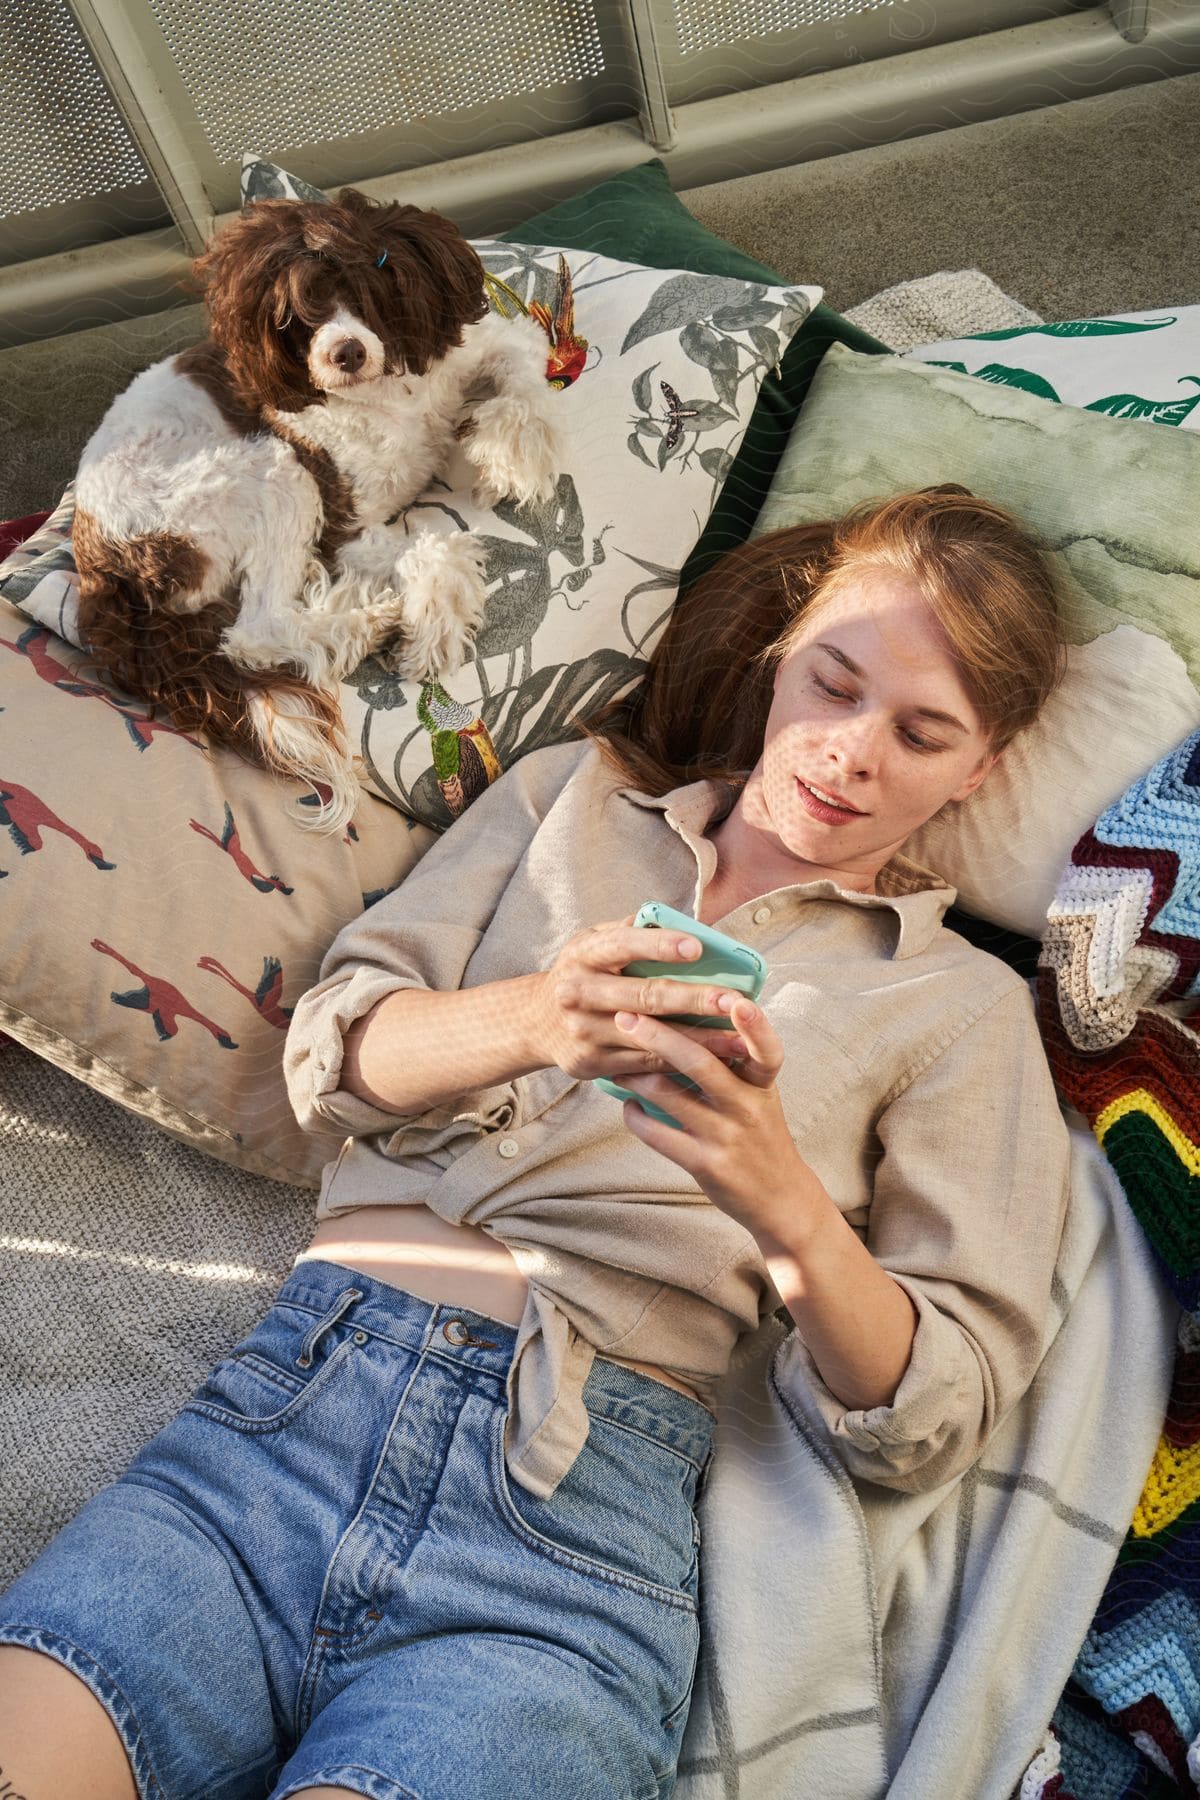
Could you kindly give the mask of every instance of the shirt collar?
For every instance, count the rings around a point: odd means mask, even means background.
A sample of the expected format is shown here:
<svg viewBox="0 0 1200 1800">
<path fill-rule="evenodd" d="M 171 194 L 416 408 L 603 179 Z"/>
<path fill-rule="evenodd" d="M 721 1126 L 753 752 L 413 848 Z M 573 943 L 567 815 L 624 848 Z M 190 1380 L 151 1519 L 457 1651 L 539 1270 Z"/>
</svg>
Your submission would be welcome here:
<svg viewBox="0 0 1200 1800">
<path fill-rule="evenodd" d="M 898 961 L 918 954 L 928 947 L 957 891 L 941 877 L 898 853 L 878 872 L 876 893 L 868 894 L 846 888 L 828 877 L 775 889 L 775 893 L 817 898 L 837 898 L 860 907 L 891 910 L 899 923 L 893 958 Z M 715 872 L 717 852 L 705 834 L 710 825 L 726 815 L 736 799 L 737 789 L 733 784 L 706 779 L 678 786 L 663 796 L 652 796 L 630 787 L 618 788 L 618 793 L 633 804 L 663 813 L 668 823 L 689 843 L 699 859 L 706 884 Z"/>
</svg>

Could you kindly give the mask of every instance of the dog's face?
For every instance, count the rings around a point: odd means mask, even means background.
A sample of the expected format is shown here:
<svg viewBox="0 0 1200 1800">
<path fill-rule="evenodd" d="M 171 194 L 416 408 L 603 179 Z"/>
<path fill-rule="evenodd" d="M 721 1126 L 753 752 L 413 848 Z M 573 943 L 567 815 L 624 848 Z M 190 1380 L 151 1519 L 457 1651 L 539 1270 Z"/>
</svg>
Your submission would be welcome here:
<svg viewBox="0 0 1200 1800">
<path fill-rule="evenodd" d="M 376 202 L 348 187 L 331 202 L 261 201 L 216 237 L 194 266 L 195 277 L 204 284 L 213 337 L 224 351 L 236 384 L 246 396 L 285 411 L 296 411 L 334 393 L 360 388 L 386 374 L 424 376 L 430 365 L 462 340 L 462 328 L 487 312 L 482 267 L 474 251 L 451 221 L 434 212 L 403 204 Z"/>
</svg>

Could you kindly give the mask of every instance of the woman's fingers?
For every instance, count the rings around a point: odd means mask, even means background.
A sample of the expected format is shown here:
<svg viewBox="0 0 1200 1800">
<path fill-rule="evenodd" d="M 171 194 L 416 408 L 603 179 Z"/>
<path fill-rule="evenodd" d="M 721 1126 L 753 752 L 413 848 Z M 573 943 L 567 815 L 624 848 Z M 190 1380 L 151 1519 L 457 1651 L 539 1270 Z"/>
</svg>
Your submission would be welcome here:
<svg viewBox="0 0 1200 1800">
<path fill-rule="evenodd" d="M 592 968 L 618 972 L 629 962 L 652 961 L 685 966 L 698 958 L 702 948 L 698 939 L 681 931 L 634 926 L 632 913 L 622 920 L 603 922 L 581 933 L 573 940 L 582 959 Z"/>
<path fill-rule="evenodd" d="M 686 1075 L 701 1087 L 711 1089 L 718 1076 L 723 1080 L 730 1078 L 725 1067 L 715 1055 L 682 1031 L 654 1017 L 621 1010 L 615 1014 L 614 1022 L 619 1033 L 648 1056 L 656 1059 L 669 1071 L 675 1071 Z"/>
<path fill-rule="evenodd" d="M 683 978 L 703 949 L 698 938 L 682 930 L 639 927 L 629 917 L 603 922 L 573 935 L 546 976 L 547 1042 L 554 1045 L 552 1060 L 569 1073 L 583 1077 L 677 1068 L 680 1064 L 656 1042 L 632 1038 L 613 1025 L 618 1012 L 659 1019 L 707 1062 L 728 1066 L 733 1059 L 750 1054 L 746 1044 L 734 1049 L 731 1009 L 741 996 L 711 980 L 691 982 Z M 631 965 L 641 973 L 626 973 Z"/>
<path fill-rule="evenodd" d="M 748 1053 L 747 1045 L 737 1033 L 727 1029 L 677 1025 L 675 1028 L 683 1032 L 707 1051 L 727 1064 L 745 1058 Z"/>
<path fill-rule="evenodd" d="M 734 993 L 713 980 L 698 982 L 682 978 L 701 952 L 699 940 L 682 931 L 632 926 L 632 915 L 625 920 L 604 922 L 575 935 L 556 964 L 556 990 L 561 1004 L 579 1015 L 604 1016 L 609 1023 L 618 1009 L 670 1018 L 726 1018 Z M 637 974 L 625 973 L 631 965 L 643 971 Z"/>
<path fill-rule="evenodd" d="M 592 972 L 566 978 L 568 993 L 589 1011 L 611 1018 L 618 1010 L 655 1015 L 676 1023 L 697 1018 L 713 1020 L 711 1029 L 727 1029 L 734 994 L 717 984 L 684 982 L 666 977 L 632 977 Z"/>
<path fill-rule="evenodd" d="M 686 1075 L 718 1099 L 724 1083 L 747 1081 L 762 1088 L 772 1084 L 783 1064 L 783 1044 L 762 1009 L 739 995 L 734 998 L 728 1015 L 744 1048 L 734 1070 L 710 1048 L 659 1019 L 622 1010 L 615 1015 L 617 1029 L 640 1049 L 662 1060 L 668 1067 Z M 734 1091 L 725 1085 L 726 1094 Z"/>
<path fill-rule="evenodd" d="M 737 996 L 730 1013 L 731 1022 L 746 1046 L 745 1058 L 739 1061 L 736 1073 L 739 1078 L 763 1087 L 770 1086 L 779 1074 L 784 1060 L 784 1046 L 764 1010 L 743 996 Z"/>
</svg>

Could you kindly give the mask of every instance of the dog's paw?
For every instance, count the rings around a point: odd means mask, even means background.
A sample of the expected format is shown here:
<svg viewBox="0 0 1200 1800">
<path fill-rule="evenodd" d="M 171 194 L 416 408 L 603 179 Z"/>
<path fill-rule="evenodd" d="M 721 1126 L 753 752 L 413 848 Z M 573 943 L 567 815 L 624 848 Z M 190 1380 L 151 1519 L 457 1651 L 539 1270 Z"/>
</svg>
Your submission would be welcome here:
<svg viewBox="0 0 1200 1800">
<path fill-rule="evenodd" d="M 464 532 L 442 537 L 427 533 L 416 539 L 396 565 L 394 575 L 403 597 L 403 625 L 406 641 L 393 664 L 404 679 L 415 680 L 454 672 L 466 660 L 473 640 L 483 618 L 486 604 L 485 549 L 477 538 Z"/>
<path fill-rule="evenodd" d="M 547 501 L 554 497 L 563 463 L 563 456 L 558 433 L 552 423 L 544 418 L 535 416 L 530 421 L 522 438 L 521 451 L 522 460 L 520 468 L 514 472 L 514 497 L 524 502 Z"/>
<path fill-rule="evenodd" d="M 444 621 L 439 628 L 409 640 L 393 656 L 393 666 L 403 680 L 419 683 L 429 679 L 436 679 L 454 674 L 467 660 L 475 633 L 459 624 Z"/>
<path fill-rule="evenodd" d="M 405 626 L 407 601 L 404 592 L 399 588 L 389 588 L 375 591 L 371 600 L 362 609 L 364 615 L 376 629 L 381 642 L 390 634 L 403 630 Z"/>
<path fill-rule="evenodd" d="M 490 480 L 485 475 L 479 475 L 471 489 L 471 502 L 475 508 L 485 511 L 492 511 L 503 501 L 510 497 L 508 487 Z"/>
<path fill-rule="evenodd" d="M 485 403 L 476 413 L 474 430 L 464 443 L 464 452 L 478 473 L 471 496 L 475 505 L 491 509 L 503 498 L 525 505 L 553 498 L 561 462 L 558 434 L 548 419 L 531 402 L 503 395 Z"/>
</svg>

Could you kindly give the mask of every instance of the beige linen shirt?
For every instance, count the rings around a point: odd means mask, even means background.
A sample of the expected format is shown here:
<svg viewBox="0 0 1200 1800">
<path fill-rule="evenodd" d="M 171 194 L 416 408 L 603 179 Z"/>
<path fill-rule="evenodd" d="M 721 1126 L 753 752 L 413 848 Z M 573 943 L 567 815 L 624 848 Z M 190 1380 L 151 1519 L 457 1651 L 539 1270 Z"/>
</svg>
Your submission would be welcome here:
<svg viewBox="0 0 1200 1800">
<path fill-rule="evenodd" d="M 655 799 L 623 785 L 588 741 L 530 752 L 473 803 L 397 888 L 341 930 L 293 1015 L 284 1051 L 288 1090 L 300 1124 L 333 1123 L 349 1135 L 321 1181 L 321 1218 L 370 1204 L 427 1205 L 448 1222 L 480 1225 L 508 1247 L 530 1286 L 509 1377 L 506 1457 L 512 1477 L 539 1495 L 552 1493 L 588 1435 L 582 1388 L 597 1352 L 662 1366 L 711 1402 L 738 1338 L 780 1305 L 754 1238 L 712 1203 L 683 1171 L 625 1130 L 620 1102 L 553 1066 L 487 1089 L 467 1090 L 452 1104 L 397 1118 L 339 1088 L 344 1033 L 386 994 L 410 986 L 449 991 L 548 968 L 571 933 L 659 900 L 694 916 L 717 861 L 706 832 L 733 804 L 731 788 L 702 780 Z M 827 878 L 778 888 L 729 912 L 719 926 L 763 954 L 769 971 L 761 1002 L 787 1050 L 778 1086 L 794 1142 L 860 1238 L 913 1299 L 919 1320 L 910 1363 L 890 1407 L 848 1410 L 825 1385 L 806 1351 L 788 1361 L 807 1380 L 834 1449 L 854 1476 L 906 1490 L 931 1489 L 963 1470 L 1029 1383 L 1037 1363 L 1067 1194 L 1068 1144 L 1026 986 L 1017 975 L 940 924 L 955 890 L 898 856 L 879 875 L 876 894 L 855 893 Z"/>
</svg>

